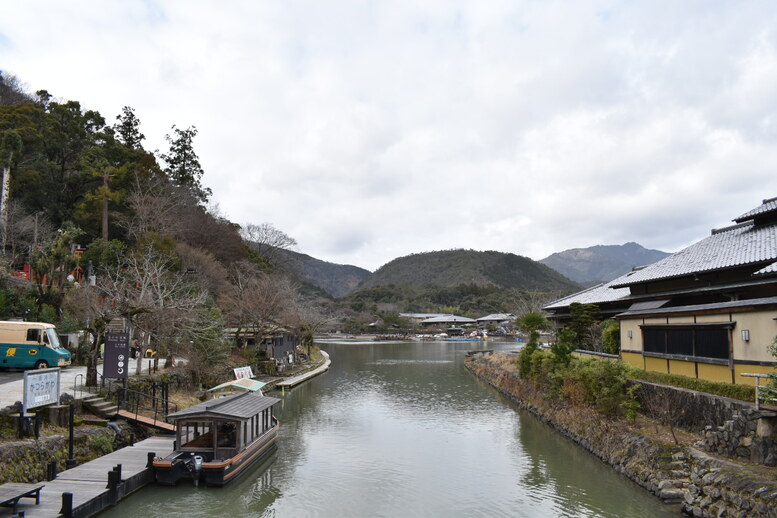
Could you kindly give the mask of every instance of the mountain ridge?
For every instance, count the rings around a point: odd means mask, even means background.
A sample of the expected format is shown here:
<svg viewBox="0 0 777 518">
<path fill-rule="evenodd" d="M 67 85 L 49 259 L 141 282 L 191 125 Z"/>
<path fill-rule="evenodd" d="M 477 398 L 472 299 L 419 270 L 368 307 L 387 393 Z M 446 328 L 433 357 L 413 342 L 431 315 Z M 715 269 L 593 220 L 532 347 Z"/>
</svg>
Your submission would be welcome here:
<svg viewBox="0 0 777 518">
<path fill-rule="evenodd" d="M 596 245 L 585 248 L 574 248 L 555 253 L 539 261 L 578 283 L 587 284 L 610 281 L 630 271 L 635 267 L 651 264 L 671 254 L 659 250 L 647 249 L 635 242 L 628 242 L 621 245 Z"/>
<path fill-rule="evenodd" d="M 360 284 L 358 289 L 392 285 L 435 285 L 443 287 L 449 287 L 466 284 L 545 291 L 578 289 L 579 285 L 549 267 L 526 257 L 504 252 L 456 249 L 412 254 L 394 259 L 377 270 Z"/>
</svg>

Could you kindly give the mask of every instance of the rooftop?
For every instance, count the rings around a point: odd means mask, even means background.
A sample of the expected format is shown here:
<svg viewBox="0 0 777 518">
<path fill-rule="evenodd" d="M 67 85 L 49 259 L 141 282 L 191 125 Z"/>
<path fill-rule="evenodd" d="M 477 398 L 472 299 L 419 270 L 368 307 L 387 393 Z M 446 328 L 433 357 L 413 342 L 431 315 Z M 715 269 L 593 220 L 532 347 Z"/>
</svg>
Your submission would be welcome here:
<svg viewBox="0 0 777 518">
<path fill-rule="evenodd" d="M 281 400 L 266 396 L 253 392 L 246 392 L 238 395 L 223 398 L 213 399 L 207 401 L 169 415 L 167 417 L 173 420 L 189 417 L 221 417 L 247 419 L 270 407 Z"/>
<path fill-rule="evenodd" d="M 618 288 L 653 281 L 679 277 L 735 267 L 751 265 L 762 267 L 777 260 L 777 224 L 759 225 L 747 223 L 716 231 L 708 237 L 668 257 L 631 274 L 620 278 L 611 286 Z"/>
<path fill-rule="evenodd" d="M 598 304 L 617 301 L 629 295 L 631 291 L 627 288 L 620 288 L 614 289 L 611 287 L 613 283 L 618 282 L 625 278 L 626 275 L 612 281 L 595 286 L 555 301 L 544 307 L 544 309 L 549 310 L 564 308 L 573 303 L 588 304 Z"/>
</svg>

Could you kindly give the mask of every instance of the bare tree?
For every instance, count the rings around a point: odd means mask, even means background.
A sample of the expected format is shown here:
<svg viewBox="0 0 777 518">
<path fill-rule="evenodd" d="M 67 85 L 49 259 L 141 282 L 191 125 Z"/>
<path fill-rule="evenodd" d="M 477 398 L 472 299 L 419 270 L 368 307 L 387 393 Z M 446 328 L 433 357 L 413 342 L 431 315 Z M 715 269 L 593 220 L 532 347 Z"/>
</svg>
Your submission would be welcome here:
<svg viewBox="0 0 777 518">
<path fill-rule="evenodd" d="M 288 325 L 288 321 L 298 300 L 298 291 L 293 282 L 285 276 L 260 272 L 255 266 L 244 263 L 233 266 L 230 287 L 220 299 L 220 306 L 224 309 L 226 317 L 231 324 L 237 327 L 236 339 L 241 346 L 245 347 L 245 341 L 240 339 L 243 330 L 252 332 L 258 338 L 274 332 Z"/>
<path fill-rule="evenodd" d="M 526 291 L 520 293 L 520 296 L 514 305 L 512 312 L 514 315 L 518 316 L 530 313 L 541 313 L 546 305 L 557 298 L 558 298 L 558 294 L 547 292 L 534 292 Z"/>
<path fill-rule="evenodd" d="M 299 339 L 299 344 L 307 348 L 307 352 L 309 359 L 315 335 L 336 319 L 324 314 L 320 308 L 320 304 L 315 304 L 308 301 L 299 301 L 291 307 L 286 320 L 288 324 L 292 327 Z"/>
<path fill-rule="evenodd" d="M 241 236 L 267 261 L 269 265 L 274 266 L 279 258 L 279 251 L 286 250 L 291 250 L 297 246 L 296 240 L 282 231 L 276 228 L 269 223 L 263 223 L 259 225 L 248 223 L 241 228 Z"/>
<path fill-rule="evenodd" d="M 174 186 L 164 177 L 151 173 L 147 176 L 136 175 L 133 189 L 128 198 L 128 203 L 131 210 L 131 216 L 120 224 L 127 230 L 127 235 L 136 240 L 151 232 L 174 235 L 178 234 L 184 223 L 179 213 L 186 202 L 186 196 L 182 196 L 179 189 Z"/>
<path fill-rule="evenodd" d="M 193 247 L 185 243 L 178 243 L 176 246 L 176 253 L 180 260 L 180 271 L 189 276 L 191 280 L 195 283 L 202 289 L 208 292 L 213 298 L 217 298 L 222 292 L 228 288 L 229 282 L 229 275 L 226 269 L 209 251 Z"/>
<path fill-rule="evenodd" d="M 681 391 L 665 387 L 658 385 L 643 383 L 638 391 L 640 403 L 648 415 L 658 423 L 667 427 L 676 445 L 680 443 L 676 434 L 676 428 L 682 425 L 688 411 L 687 398 L 683 395 Z"/>
<path fill-rule="evenodd" d="M 69 290 L 64 297 L 63 309 L 67 317 L 81 323 L 82 328 L 88 333 L 87 368 L 86 384 L 94 387 L 97 383 L 97 364 L 100 345 L 104 340 L 105 333 L 108 325 L 112 319 L 118 316 L 118 311 L 112 300 L 98 288 L 86 286 Z"/>
<path fill-rule="evenodd" d="M 17 264 L 25 258 L 29 260 L 37 244 L 52 242 L 56 235 L 56 231 L 51 223 L 40 214 L 29 214 L 18 201 L 10 201 L 9 206 L 8 233 L 8 244 L 12 261 Z"/>
<path fill-rule="evenodd" d="M 117 312 L 129 322 L 131 335 L 135 325 L 142 331 L 163 340 L 169 354 L 176 352 L 181 337 L 195 330 L 193 312 L 204 304 L 207 298 L 206 293 L 195 286 L 193 278 L 184 272 L 176 272 L 173 268 L 176 257 L 161 252 L 151 245 L 148 245 L 127 255 L 125 263 L 116 268 L 105 271 L 101 284 L 102 288 L 117 307 Z M 137 372 L 141 367 L 141 357 L 137 363 Z"/>
</svg>

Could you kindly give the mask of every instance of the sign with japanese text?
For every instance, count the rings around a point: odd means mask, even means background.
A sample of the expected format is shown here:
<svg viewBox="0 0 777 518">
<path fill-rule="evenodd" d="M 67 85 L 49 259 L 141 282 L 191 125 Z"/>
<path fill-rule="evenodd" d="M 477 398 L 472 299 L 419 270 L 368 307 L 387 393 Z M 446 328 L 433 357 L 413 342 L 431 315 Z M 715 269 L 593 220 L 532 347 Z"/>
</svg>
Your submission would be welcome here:
<svg viewBox="0 0 777 518">
<path fill-rule="evenodd" d="M 104 354 L 103 376 L 107 378 L 124 379 L 128 378 L 129 362 L 129 333 L 110 333 L 106 335 Z"/>
<path fill-rule="evenodd" d="M 249 379 L 254 377 L 252 370 L 250 366 L 240 367 L 233 369 L 236 379 Z"/>
<path fill-rule="evenodd" d="M 58 404 L 60 393 L 60 368 L 44 369 L 24 371 L 24 388 L 23 407 L 25 412 L 30 409 L 52 404 Z"/>
</svg>

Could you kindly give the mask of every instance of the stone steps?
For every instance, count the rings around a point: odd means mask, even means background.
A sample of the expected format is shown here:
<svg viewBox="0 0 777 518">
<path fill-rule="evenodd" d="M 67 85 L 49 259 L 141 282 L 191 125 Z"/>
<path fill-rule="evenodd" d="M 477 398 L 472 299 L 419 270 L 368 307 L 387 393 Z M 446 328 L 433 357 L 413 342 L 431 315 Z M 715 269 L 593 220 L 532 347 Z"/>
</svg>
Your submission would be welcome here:
<svg viewBox="0 0 777 518">
<path fill-rule="evenodd" d="M 116 416 L 119 410 L 117 406 L 101 397 L 97 396 L 91 396 L 84 399 L 83 402 L 84 406 L 98 416 L 106 419 L 110 419 Z"/>
</svg>

